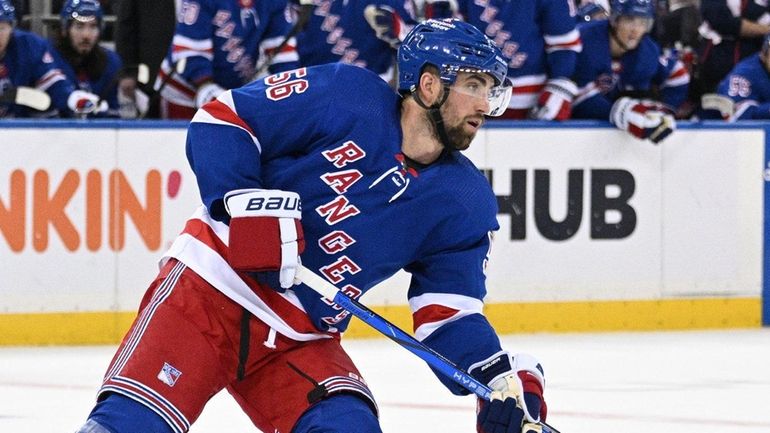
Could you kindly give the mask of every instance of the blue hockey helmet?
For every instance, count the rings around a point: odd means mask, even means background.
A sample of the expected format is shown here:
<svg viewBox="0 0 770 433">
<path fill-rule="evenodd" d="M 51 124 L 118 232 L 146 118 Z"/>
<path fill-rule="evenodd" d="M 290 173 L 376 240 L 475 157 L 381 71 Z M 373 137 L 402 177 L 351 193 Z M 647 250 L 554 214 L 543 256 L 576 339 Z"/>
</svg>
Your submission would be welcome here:
<svg viewBox="0 0 770 433">
<path fill-rule="evenodd" d="M 63 6 L 60 15 L 61 28 L 66 31 L 71 21 L 88 22 L 96 20 L 99 27 L 101 27 L 103 22 L 103 12 L 100 4 L 98 0 L 67 0 Z"/>
<path fill-rule="evenodd" d="M 653 0 L 611 0 L 610 20 L 613 27 L 617 26 L 621 17 L 628 22 L 638 26 L 643 26 L 648 33 L 651 30 L 655 19 L 655 5 Z"/>
<path fill-rule="evenodd" d="M 426 66 L 431 65 L 438 69 L 441 81 L 448 87 L 455 82 L 458 72 L 480 72 L 492 76 L 495 83 L 488 96 L 490 107 L 489 116 L 500 116 L 507 107 L 511 92 L 511 83 L 506 78 L 508 66 L 500 50 L 490 39 L 474 26 L 456 19 L 438 20 L 431 19 L 416 25 L 405 38 L 398 50 L 398 68 L 399 72 L 398 91 L 404 95 L 416 91 L 421 74 Z"/>
<path fill-rule="evenodd" d="M 15 9 L 10 0 L 0 0 L 0 22 L 8 22 L 15 25 L 16 19 Z"/>
<path fill-rule="evenodd" d="M 577 9 L 576 14 L 577 23 L 579 24 L 602 19 L 606 19 L 609 15 L 605 9 L 599 3 L 590 2 L 582 5 Z"/>
<path fill-rule="evenodd" d="M 627 16 L 640 17 L 654 19 L 655 17 L 655 5 L 653 0 L 611 0 L 610 7 L 610 15 L 612 19 L 622 16 Z"/>
</svg>

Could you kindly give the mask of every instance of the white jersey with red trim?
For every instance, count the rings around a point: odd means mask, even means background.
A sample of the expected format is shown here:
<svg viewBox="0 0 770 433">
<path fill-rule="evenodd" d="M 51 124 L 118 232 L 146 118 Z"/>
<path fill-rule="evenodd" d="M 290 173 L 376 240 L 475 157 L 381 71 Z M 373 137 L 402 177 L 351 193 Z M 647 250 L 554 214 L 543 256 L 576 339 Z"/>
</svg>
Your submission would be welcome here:
<svg viewBox="0 0 770 433">
<path fill-rule="evenodd" d="M 178 105 L 195 108 L 194 100 L 198 85 L 211 81 L 226 89 L 239 87 L 249 82 L 257 71 L 257 64 L 261 65 L 267 58 L 271 58 L 270 73 L 294 69 L 299 66 L 299 58 L 296 49 L 296 41 L 293 37 L 282 43 L 291 30 L 290 13 L 286 0 L 190 0 L 183 2 L 169 52 L 162 62 L 155 88 L 166 82 L 161 91 L 163 98 Z M 179 73 L 176 66 L 185 58 L 184 69 Z"/>
<path fill-rule="evenodd" d="M 350 319 L 349 314 L 302 284 L 282 293 L 258 285 L 247 275 L 237 273 L 227 264 L 228 218 L 222 199 L 228 191 L 249 188 L 277 189 L 297 192 L 302 200 L 302 222 L 306 243 L 302 263 L 355 298 L 403 268 L 412 275 L 408 295 L 417 337 L 464 367 L 501 350 L 495 333 L 481 312 L 486 291 L 484 272 L 490 248 L 490 232 L 497 229 L 497 201 L 485 176 L 460 152 L 447 152 L 431 165 L 414 168 L 401 153 L 400 97 L 373 72 L 340 62 L 281 73 L 223 94 L 199 110 L 189 125 L 186 154 L 196 176 L 204 206 L 190 219 L 182 235 L 174 243 L 167 255 L 183 262 L 210 283 L 281 333 L 296 340 L 320 338 L 344 331 Z M 450 381 L 444 382 L 455 392 L 464 392 Z"/>
</svg>

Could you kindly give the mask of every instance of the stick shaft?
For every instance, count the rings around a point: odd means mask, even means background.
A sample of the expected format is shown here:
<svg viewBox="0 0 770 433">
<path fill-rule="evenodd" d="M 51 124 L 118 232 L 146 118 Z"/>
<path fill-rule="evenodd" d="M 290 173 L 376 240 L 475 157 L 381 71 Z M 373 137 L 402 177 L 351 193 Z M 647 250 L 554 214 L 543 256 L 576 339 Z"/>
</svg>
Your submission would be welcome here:
<svg viewBox="0 0 770 433">
<path fill-rule="evenodd" d="M 417 356 L 435 369 L 439 371 L 470 392 L 487 401 L 491 399 L 491 389 L 471 376 L 465 371 L 446 358 L 356 300 L 347 296 L 332 284 L 304 266 L 300 266 L 296 276 L 306 285 L 325 298 L 332 301 L 384 335 Z M 543 422 L 543 433 L 558 433 L 560 432 Z"/>
</svg>

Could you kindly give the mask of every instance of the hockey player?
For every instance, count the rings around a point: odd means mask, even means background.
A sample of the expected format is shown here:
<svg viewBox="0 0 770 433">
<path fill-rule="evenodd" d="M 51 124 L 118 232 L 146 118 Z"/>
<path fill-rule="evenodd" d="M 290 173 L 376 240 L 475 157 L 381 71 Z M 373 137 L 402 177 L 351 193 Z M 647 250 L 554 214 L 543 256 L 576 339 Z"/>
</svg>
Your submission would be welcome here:
<svg viewBox="0 0 770 433">
<path fill-rule="evenodd" d="M 30 86 L 46 92 L 50 95 L 53 107 L 58 110 L 60 115 L 68 116 L 74 113 L 88 113 L 96 109 L 99 97 L 91 93 L 75 89 L 73 85 L 56 66 L 47 41 L 31 33 L 14 28 L 16 24 L 15 8 L 9 0 L 0 0 L 0 95 L 18 86 Z M 0 103 L 0 117 L 17 117 L 40 116 L 44 113 L 33 111 L 21 105 Z"/>
<path fill-rule="evenodd" d="M 52 52 L 58 67 L 78 89 L 96 94 L 107 103 L 107 107 L 102 107 L 92 115 L 115 117 L 119 117 L 117 75 L 122 66 L 122 61 L 115 52 L 99 45 L 103 22 L 103 13 L 99 0 L 67 0 L 63 6 L 60 15 L 60 35 Z M 131 111 L 136 112 L 135 108 Z"/>
<path fill-rule="evenodd" d="M 538 432 L 546 414 L 543 368 L 531 355 L 507 353 L 482 312 L 491 231 L 498 229 L 496 200 L 487 180 L 460 151 L 468 147 L 487 116 L 503 113 L 511 93 L 506 81 L 507 64 L 494 44 L 474 27 L 462 21 L 429 21 L 416 25 L 398 50 L 399 95 L 373 72 L 339 62 L 275 74 L 245 87 L 225 92 L 197 112 L 188 129 L 187 153 L 204 201 L 164 257 L 160 274 L 146 294 L 138 317 L 110 365 L 95 408 L 79 433 L 184 432 L 195 421 L 209 397 L 226 387 L 256 426 L 263 432 L 380 432 L 375 401 L 360 373 L 340 345 L 340 335 L 350 323 L 348 313 L 295 282 L 300 253 L 303 264 L 356 298 L 403 267 L 413 275 L 408 293 L 416 337 L 498 391 L 478 412 L 478 432 Z M 438 372 L 438 378 L 455 394 L 468 393 Z"/>
<path fill-rule="evenodd" d="M 744 120 L 763 120 L 770 119 L 770 34 L 764 38 L 762 47 L 760 52 L 749 57 L 740 62 L 736 66 L 719 85 L 717 93 L 732 100 L 733 106 L 728 110 L 723 110 L 724 118 L 729 121 Z"/>
<path fill-rule="evenodd" d="M 197 108 L 210 101 L 225 90 L 239 87 L 251 81 L 262 58 L 269 57 L 271 61 L 269 72 L 274 73 L 299 67 L 295 37 L 283 42 L 292 25 L 288 19 L 287 0 L 199 0 L 183 2 L 169 53 L 163 61 L 155 86 L 161 93 L 161 114 L 163 118 L 180 119 L 191 119 Z M 181 72 L 177 71 L 179 63 L 183 58 L 185 67 Z"/>
<path fill-rule="evenodd" d="M 573 118 L 607 120 L 638 138 L 658 143 L 670 134 L 675 128 L 673 113 L 686 99 L 689 76 L 682 63 L 674 57 L 662 57 L 660 49 L 648 34 L 654 21 L 654 6 L 651 0 L 612 0 L 609 20 L 592 21 L 579 27 L 584 48 L 579 57 L 574 77 L 579 89 L 573 108 Z M 659 94 L 659 102 L 653 101 L 656 89 Z"/>
<path fill-rule="evenodd" d="M 697 73 L 695 96 L 713 92 L 721 81 L 738 62 L 760 50 L 763 37 L 770 32 L 770 6 L 766 0 L 746 0 L 738 1 L 716 0 L 701 0 L 700 9 L 703 21 L 698 30 L 702 38 L 699 54 L 699 60 L 696 69 Z"/>
<path fill-rule="evenodd" d="M 340 61 L 369 69 L 388 82 L 394 82 L 395 56 L 397 48 L 410 29 L 415 25 L 413 8 L 406 9 L 412 3 L 401 0 L 323 0 L 315 4 L 305 29 L 297 35 L 297 48 L 302 66 L 310 66 Z"/>
<path fill-rule="evenodd" d="M 577 90 L 575 83 L 571 79 L 576 64 L 577 54 L 582 48 L 579 33 L 575 28 L 574 5 L 572 0 L 526 0 L 513 2 L 506 0 L 458 0 L 457 5 L 460 16 L 486 33 L 501 49 L 504 56 L 509 62 L 509 76 L 513 83 L 513 95 L 505 118 L 518 119 L 532 118 L 546 120 L 564 120 L 570 117 L 572 101 Z M 427 13 L 436 8 L 435 4 L 443 2 L 426 6 Z"/>
</svg>

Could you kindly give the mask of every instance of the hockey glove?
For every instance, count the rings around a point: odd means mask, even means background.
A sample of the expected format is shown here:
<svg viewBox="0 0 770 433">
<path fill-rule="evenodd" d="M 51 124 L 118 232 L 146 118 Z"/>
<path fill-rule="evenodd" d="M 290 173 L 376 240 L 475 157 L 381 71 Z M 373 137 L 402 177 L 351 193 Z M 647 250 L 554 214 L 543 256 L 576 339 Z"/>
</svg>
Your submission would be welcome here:
<svg viewBox="0 0 770 433">
<path fill-rule="evenodd" d="M 545 120 L 555 120 L 562 121 L 571 118 L 571 105 L 574 98 L 577 93 L 577 85 L 572 81 L 565 78 L 556 78 L 548 80 L 545 87 L 538 100 L 537 106 L 533 108 L 529 116 L 534 119 Z"/>
<path fill-rule="evenodd" d="M 383 5 L 369 5 L 364 10 L 364 17 L 379 39 L 389 44 L 392 48 L 397 49 L 409 30 L 409 29 L 397 12 L 389 6 Z"/>
<path fill-rule="evenodd" d="M 610 115 L 610 122 L 620 129 L 629 132 L 634 136 L 641 139 L 647 139 L 656 144 L 670 135 L 676 129 L 676 124 L 673 116 L 663 105 L 653 101 L 641 100 L 626 97 L 622 97 L 613 104 Z"/>
<path fill-rule="evenodd" d="M 95 94 L 81 90 L 75 90 L 68 95 L 67 104 L 68 108 L 75 114 L 89 114 L 95 112 L 100 109 L 99 103 L 100 101 L 99 96 Z"/>
<path fill-rule="evenodd" d="M 301 222 L 301 203 L 297 193 L 278 190 L 246 189 L 231 191 L 225 195 L 225 207 L 231 218 L 228 244 L 229 248 L 228 261 L 235 270 L 249 272 L 263 272 L 278 271 L 281 288 L 286 289 L 296 284 L 295 275 L 300 263 L 299 255 L 303 252 L 305 246 Z"/>
<path fill-rule="evenodd" d="M 538 361 L 529 354 L 517 354 L 512 356 L 502 351 L 485 360 L 470 366 L 469 373 L 484 383 L 488 383 L 492 390 L 490 402 L 479 400 L 477 419 L 477 433 L 542 433 L 542 427 L 540 423 L 546 421 L 547 407 L 543 398 L 544 384 L 544 374 Z"/>
<path fill-rule="evenodd" d="M 458 12 L 458 7 L 457 0 L 426 0 L 424 14 L 425 19 L 442 19 L 453 18 Z"/>
<path fill-rule="evenodd" d="M 195 104 L 196 108 L 200 108 L 207 103 L 213 100 L 222 93 L 225 92 L 225 89 L 218 85 L 212 82 L 208 82 L 200 86 L 197 91 L 195 97 Z"/>
</svg>

